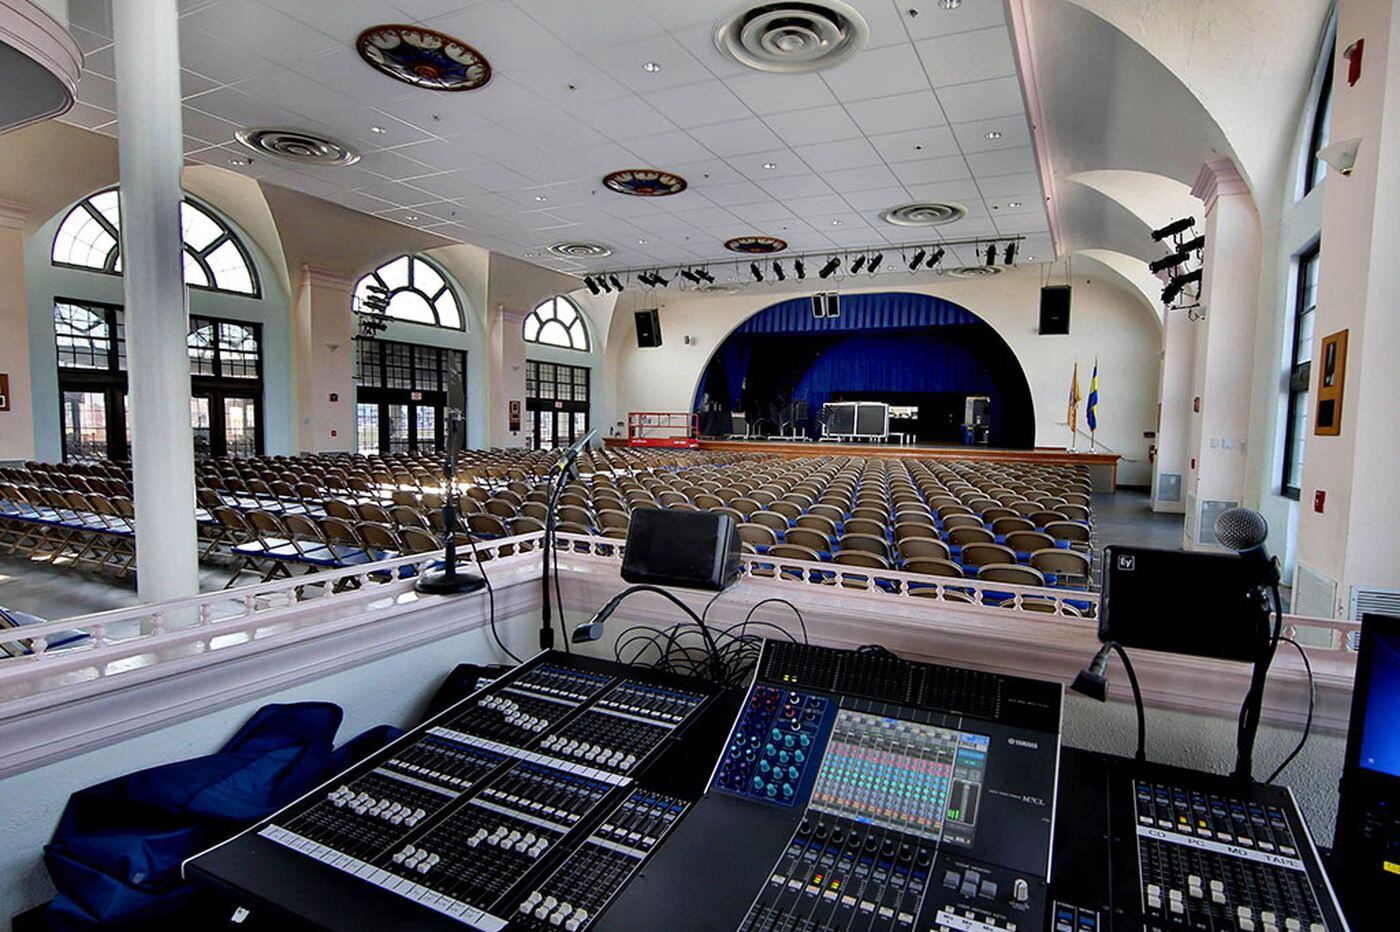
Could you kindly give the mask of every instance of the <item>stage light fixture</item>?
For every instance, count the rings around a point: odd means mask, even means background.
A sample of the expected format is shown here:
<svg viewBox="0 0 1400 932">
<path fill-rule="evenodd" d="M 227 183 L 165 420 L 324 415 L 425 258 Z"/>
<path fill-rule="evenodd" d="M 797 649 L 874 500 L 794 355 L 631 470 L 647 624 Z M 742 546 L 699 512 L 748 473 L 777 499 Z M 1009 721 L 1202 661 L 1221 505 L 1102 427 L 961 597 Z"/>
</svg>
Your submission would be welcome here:
<svg viewBox="0 0 1400 932">
<path fill-rule="evenodd" d="M 1151 236 L 1154 241 L 1159 241 L 1184 232 L 1194 226 L 1195 221 L 1193 217 L 1186 217 L 1168 224 L 1161 228 L 1152 231 Z"/>
<path fill-rule="evenodd" d="M 908 263 L 908 268 L 912 271 L 916 271 L 923 262 L 926 256 L 926 250 L 920 247 L 914 254 L 912 258 Z"/>
<path fill-rule="evenodd" d="M 596 296 L 601 292 L 598 283 L 591 277 L 585 276 L 584 282 L 586 286 L 592 294 Z"/>
<path fill-rule="evenodd" d="M 876 273 L 883 261 L 883 253 L 877 252 L 873 258 L 869 261 L 869 272 L 872 274 Z"/>
<path fill-rule="evenodd" d="M 600 276 L 598 282 L 603 292 L 610 294 L 612 293 L 612 289 L 607 280 L 606 277 Z"/>
<path fill-rule="evenodd" d="M 865 255 L 861 254 L 856 257 L 851 264 L 850 268 L 851 274 L 857 274 L 863 269 L 867 260 Z"/>
<path fill-rule="evenodd" d="M 945 257 L 945 250 L 941 247 L 936 247 L 930 254 L 926 264 L 926 268 L 932 269 Z"/>
<path fill-rule="evenodd" d="M 996 261 L 996 244 L 989 244 L 986 249 L 985 258 L 985 264 L 988 266 L 994 266 Z"/>
<path fill-rule="evenodd" d="M 1017 249 L 1017 245 L 1014 240 L 1005 247 L 1004 260 L 1005 265 L 1010 266 L 1014 264 Z"/>
<path fill-rule="evenodd" d="M 612 275 L 608 278 L 616 291 L 620 292 L 623 290 L 623 286 L 616 275 Z"/>
<path fill-rule="evenodd" d="M 1192 239 L 1180 245 L 1180 252 L 1185 253 L 1203 250 L 1205 245 L 1205 235 L 1199 235 Z"/>
<path fill-rule="evenodd" d="M 1164 304 L 1171 305 L 1187 285 L 1200 282 L 1202 278 L 1202 270 L 1198 268 L 1190 272 L 1173 277 L 1164 289 L 1161 296 Z"/>
<path fill-rule="evenodd" d="M 699 284 L 700 278 L 698 274 L 694 270 L 688 269 L 683 269 L 680 273 L 685 279 L 695 284 Z"/>
<path fill-rule="evenodd" d="M 695 274 L 700 278 L 704 280 L 708 283 L 713 284 L 715 280 L 711 273 L 709 273 L 708 269 L 703 268 L 694 270 Z"/>
<path fill-rule="evenodd" d="M 661 277 L 658 270 L 658 272 L 652 272 L 652 281 L 660 286 L 664 287 L 669 285 L 669 280 Z"/>
<path fill-rule="evenodd" d="M 1184 250 L 1161 258 L 1149 264 L 1148 268 L 1151 273 L 1155 275 L 1168 270 L 1173 269 L 1190 259 L 1190 254 Z"/>
<path fill-rule="evenodd" d="M 762 270 L 756 262 L 750 264 L 750 270 L 755 282 L 762 282 L 764 278 Z"/>
<path fill-rule="evenodd" d="M 819 272 L 819 278 L 826 279 L 836 272 L 840 265 L 840 257 L 832 256 Z"/>
<path fill-rule="evenodd" d="M 773 262 L 773 271 L 776 277 L 780 281 L 784 281 L 786 277 L 785 271 L 778 260 Z"/>
<path fill-rule="evenodd" d="M 799 280 L 805 280 L 806 275 L 805 268 L 805 262 L 800 258 L 794 261 L 794 268 L 796 276 Z"/>
</svg>

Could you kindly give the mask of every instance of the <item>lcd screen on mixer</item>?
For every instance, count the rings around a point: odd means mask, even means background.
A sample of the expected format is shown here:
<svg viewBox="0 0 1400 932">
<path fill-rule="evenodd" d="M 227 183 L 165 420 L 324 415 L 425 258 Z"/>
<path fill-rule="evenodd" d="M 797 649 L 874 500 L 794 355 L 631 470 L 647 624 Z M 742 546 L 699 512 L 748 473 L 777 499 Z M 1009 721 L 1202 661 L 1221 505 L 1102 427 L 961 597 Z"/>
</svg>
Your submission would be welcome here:
<svg viewBox="0 0 1400 932">
<path fill-rule="evenodd" d="M 811 796 L 812 807 L 953 843 L 971 845 L 979 812 L 989 741 L 986 736 L 845 710 L 838 714 Z"/>
</svg>

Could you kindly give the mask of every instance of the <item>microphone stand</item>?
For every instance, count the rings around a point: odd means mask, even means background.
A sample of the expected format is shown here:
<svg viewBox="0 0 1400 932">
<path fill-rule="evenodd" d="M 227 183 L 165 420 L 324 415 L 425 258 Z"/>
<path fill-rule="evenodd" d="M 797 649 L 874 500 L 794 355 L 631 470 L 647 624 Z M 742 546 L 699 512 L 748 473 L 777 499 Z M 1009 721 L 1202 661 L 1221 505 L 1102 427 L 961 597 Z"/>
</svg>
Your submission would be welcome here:
<svg viewBox="0 0 1400 932">
<path fill-rule="evenodd" d="M 1267 677 L 1282 631 L 1281 602 L 1279 590 L 1280 576 L 1276 561 L 1265 557 L 1267 568 L 1264 580 L 1258 585 L 1257 592 L 1263 612 L 1264 630 L 1260 632 L 1260 649 L 1255 661 L 1249 689 L 1242 704 L 1238 726 L 1236 764 L 1232 776 L 1246 782 L 1253 781 L 1253 751 L 1262 716 L 1263 695 Z"/>
<path fill-rule="evenodd" d="M 451 595 L 475 592 L 485 587 L 486 582 L 480 575 L 458 572 L 455 535 L 459 522 L 456 482 L 456 457 L 461 438 L 461 411 L 448 409 L 448 448 L 445 468 L 446 498 L 443 511 L 444 537 L 444 560 L 441 567 L 422 569 L 415 583 L 415 591 L 425 594 Z"/>
<path fill-rule="evenodd" d="M 551 650 L 555 642 L 550 586 L 551 558 L 557 559 L 552 546 L 555 532 L 557 502 L 567 482 L 578 475 L 576 463 L 578 457 L 596 435 L 596 430 L 592 430 L 564 451 L 551 469 L 550 475 L 553 479 L 549 492 L 542 550 L 542 570 L 541 585 L 543 598 L 539 642 L 541 650 Z"/>
</svg>

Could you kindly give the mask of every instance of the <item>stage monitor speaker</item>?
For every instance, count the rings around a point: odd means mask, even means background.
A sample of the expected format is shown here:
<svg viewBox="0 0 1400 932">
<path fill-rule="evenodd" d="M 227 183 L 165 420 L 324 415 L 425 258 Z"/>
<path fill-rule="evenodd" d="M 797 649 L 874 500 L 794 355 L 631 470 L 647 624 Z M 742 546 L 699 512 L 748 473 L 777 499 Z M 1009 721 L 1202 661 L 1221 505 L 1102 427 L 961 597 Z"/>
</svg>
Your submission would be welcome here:
<svg viewBox="0 0 1400 932">
<path fill-rule="evenodd" d="M 635 311 L 635 316 L 638 346 L 642 348 L 650 348 L 662 346 L 662 333 L 659 318 L 659 310 L 654 308 Z"/>
<path fill-rule="evenodd" d="M 1065 284 L 1064 286 L 1046 286 L 1041 289 L 1039 334 L 1044 335 L 1064 335 L 1069 333 L 1070 321 L 1071 287 Z"/>
<path fill-rule="evenodd" d="M 622 578 L 628 582 L 718 591 L 732 584 L 738 577 L 741 546 L 736 523 L 730 515 L 713 512 L 690 512 L 640 507 L 632 512 L 621 571 Z"/>
<path fill-rule="evenodd" d="M 830 292 L 825 295 L 826 303 L 826 317 L 834 319 L 840 317 L 841 312 L 839 294 L 835 292 Z"/>
<path fill-rule="evenodd" d="M 824 318 L 827 316 L 825 298 L 824 294 L 818 293 L 811 296 L 812 310 L 814 317 L 819 318 Z"/>
<path fill-rule="evenodd" d="M 857 405 L 855 428 L 854 433 L 859 436 L 881 438 L 888 436 L 888 405 L 880 402 L 864 402 Z"/>
<path fill-rule="evenodd" d="M 829 435 L 848 436 L 854 435 L 856 431 L 856 405 L 852 403 L 826 403 L 823 408 L 825 428 L 824 433 Z"/>
</svg>

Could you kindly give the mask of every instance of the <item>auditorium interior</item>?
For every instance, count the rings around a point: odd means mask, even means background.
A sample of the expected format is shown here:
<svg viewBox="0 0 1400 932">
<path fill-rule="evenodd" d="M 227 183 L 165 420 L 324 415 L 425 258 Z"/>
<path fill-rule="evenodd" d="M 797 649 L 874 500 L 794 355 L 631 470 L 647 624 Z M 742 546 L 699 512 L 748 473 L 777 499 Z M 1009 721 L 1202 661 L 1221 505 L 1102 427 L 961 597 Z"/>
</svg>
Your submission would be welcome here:
<svg viewBox="0 0 1400 932">
<path fill-rule="evenodd" d="M 1392 928 L 1400 881 L 1400 313 L 1400 62 L 1400 0 L 0 0 L 0 794 L 0 920 L 19 932 L 97 928 L 1083 932 L 1184 929 L 1309 932 Z"/>
</svg>

